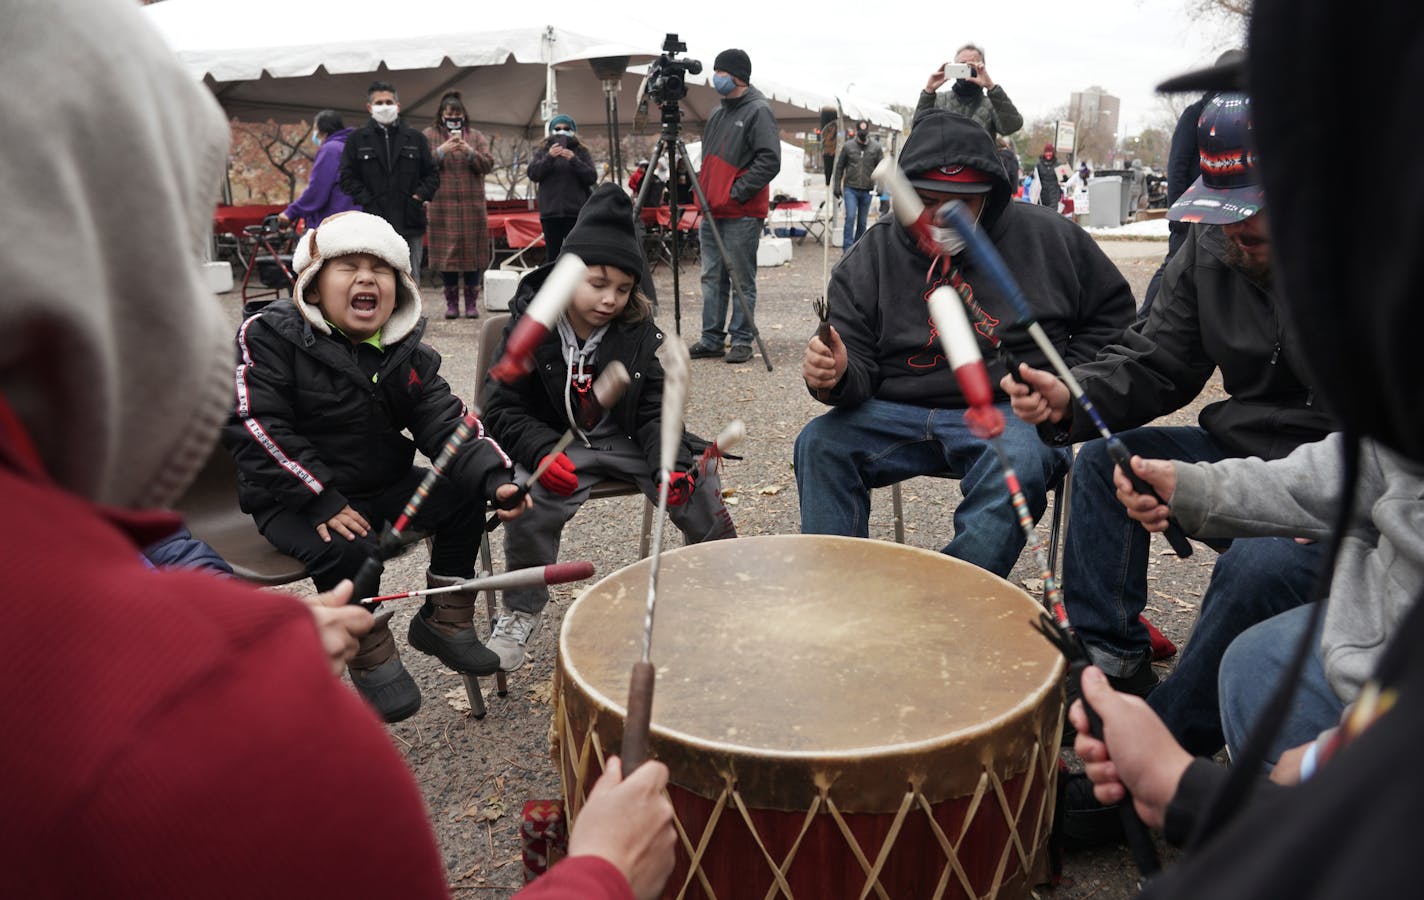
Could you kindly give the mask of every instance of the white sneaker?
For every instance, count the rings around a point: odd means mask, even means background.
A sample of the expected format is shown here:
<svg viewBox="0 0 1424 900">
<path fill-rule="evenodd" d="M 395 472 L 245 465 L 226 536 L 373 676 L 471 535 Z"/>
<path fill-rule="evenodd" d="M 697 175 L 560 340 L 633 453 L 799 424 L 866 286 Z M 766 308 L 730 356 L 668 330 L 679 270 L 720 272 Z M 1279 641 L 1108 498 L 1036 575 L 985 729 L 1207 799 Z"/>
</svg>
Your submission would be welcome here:
<svg viewBox="0 0 1424 900">
<path fill-rule="evenodd" d="M 486 646 L 500 657 L 500 667 L 502 671 L 511 672 L 517 670 L 525 661 L 527 645 L 538 633 L 542 620 L 542 612 L 533 614 L 525 612 L 516 611 L 506 613 L 497 618 Z"/>
</svg>

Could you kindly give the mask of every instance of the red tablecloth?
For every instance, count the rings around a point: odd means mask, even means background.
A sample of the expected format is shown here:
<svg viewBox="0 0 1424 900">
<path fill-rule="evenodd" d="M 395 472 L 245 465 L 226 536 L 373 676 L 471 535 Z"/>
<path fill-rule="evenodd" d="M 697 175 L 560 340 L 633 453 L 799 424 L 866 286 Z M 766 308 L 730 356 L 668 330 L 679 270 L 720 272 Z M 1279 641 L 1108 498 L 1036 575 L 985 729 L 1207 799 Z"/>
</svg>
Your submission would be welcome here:
<svg viewBox="0 0 1424 900">
<path fill-rule="evenodd" d="M 543 246 L 542 229 L 538 212 L 525 209 L 517 211 L 489 211 L 487 215 L 490 238 L 504 237 L 508 246 L 512 248 L 522 248 L 530 246 Z"/>
<path fill-rule="evenodd" d="M 242 235 L 244 226 L 259 225 L 266 216 L 278 214 L 287 208 L 284 204 L 250 205 L 239 206 L 219 204 L 215 209 L 213 217 L 213 229 L 215 233 L 224 233 L 236 236 Z"/>
<path fill-rule="evenodd" d="M 640 210 L 640 216 L 642 223 L 646 226 L 658 226 L 664 228 L 669 227 L 671 220 L 671 207 L 653 207 Z M 681 208 L 679 215 L 679 230 L 684 232 L 693 231 L 699 227 L 701 219 L 701 212 L 694 208 Z"/>
</svg>

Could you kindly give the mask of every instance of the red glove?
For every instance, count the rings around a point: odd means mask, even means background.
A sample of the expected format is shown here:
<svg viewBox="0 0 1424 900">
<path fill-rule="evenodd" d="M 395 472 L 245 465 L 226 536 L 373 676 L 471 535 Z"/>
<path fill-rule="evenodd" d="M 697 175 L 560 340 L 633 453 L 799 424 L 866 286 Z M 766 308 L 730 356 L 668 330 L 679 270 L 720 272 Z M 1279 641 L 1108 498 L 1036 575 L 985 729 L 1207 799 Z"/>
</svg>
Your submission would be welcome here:
<svg viewBox="0 0 1424 900">
<path fill-rule="evenodd" d="M 674 472 L 670 474 L 669 482 L 668 501 L 669 506 L 680 506 L 684 504 L 691 498 L 696 486 L 695 470 L 691 472 Z"/>
<path fill-rule="evenodd" d="M 548 468 L 539 478 L 539 483 L 548 490 L 561 496 L 569 496 L 573 494 L 579 485 L 574 463 L 563 452 L 554 457 Z M 546 455 L 539 462 L 540 467 L 550 458 Z"/>
</svg>

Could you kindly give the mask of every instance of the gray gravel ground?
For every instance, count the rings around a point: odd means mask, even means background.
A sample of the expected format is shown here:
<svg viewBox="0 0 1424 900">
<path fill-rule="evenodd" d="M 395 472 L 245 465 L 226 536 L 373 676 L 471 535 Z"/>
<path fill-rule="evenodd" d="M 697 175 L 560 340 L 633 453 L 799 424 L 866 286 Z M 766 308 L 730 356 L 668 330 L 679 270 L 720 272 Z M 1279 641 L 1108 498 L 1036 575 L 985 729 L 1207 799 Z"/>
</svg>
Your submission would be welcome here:
<svg viewBox="0 0 1424 900">
<path fill-rule="evenodd" d="M 519 830 L 521 806 L 528 799 L 558 797 L 560 784 L 548 754 L 551 680 L 558 629 L 577 586 L 555 588 L 543 629 L 532 645 L 531 662 L 509 678 L 509 696 L 496 697 L 492 679 L 484 680 L 489 714 L 482 722 L 469 716 L 458 676 L 408 647 L 404 656 L 424 694 L 424 705 L 417 715 L 389 731 L 420 782 L 445 858 L 451 890 L 456 896 L 507 897 L 521 885 Z M 801 353 L 815 325 L 811 302 L 820 292 L 822 265 L 819 245 L 809 241 L 796 246 L 791 264 L 759 270 L 757 316 L 775 367 L 768 373 L 758 355 L 750 364 L 728 365 L 719 360 L 694 360 L 687 425 L 708 437 L 734 417 L 746 421 L 748 436 L 740 461 L 727 461 L 722 478 L 741 535 L 796 533 L 800 527 L 790 448 L 801 426 L 824 409 L 808 395 L 799 377 Z M 589 503 L 564 531 L 563 560 L 590 559 L 602 576 L 636 561 L 641 498 L 619 498 Z M 1215 555 L 1202 548 L 1189 560 L 1176 560 L 1163 544 L 1153 545 L 1148 616 L 1180 645 L 1188 637 Z M 1061 898 L 1113 898 L 1134 896 L 1135 872 L 1125 850 L 1115 848 L 1069 857 L 1065 883 L 1047 895 Z M 445 320 L 438 290 L 425 287 L 425 313 L 431 319 L 426 339 L 444 355 L 443 372 L 459 394 L 468 398 L 473 390 L 478 320 Z M 949 539 L 949 515 L 959 497 L 955 482 L 920 477 L 904 484 L 907 544 L 936 550 Z M 1165 243 L 1105 241 L 1101 245 L 1118 264 L 1139 299 L 1165 248 Z M 424 585 L 426 550 L 418 545 L 386 568 L 385 588 L 400 589 Z M 701 304 L 696 263 L 687 263 L 681 273 L 682 340 L 696 340 Z M 889 490 L 875 492 L 870 524 L 872 539 L 893 540 Z M 670 270 L 664 266 L 655 275 L 662 304 L 657 320 L 669 330 L 675 324 Z M 1222 391 L 1215 378 L 1195 404 L 1162 422 L 1193 425 L 1199 408 Z M 1010 579 L 1035 590 L 1037 573 L 1026 552 Z M 396 613 L 395 622 L 401 645 L 413 605 L 407 602 Z M 237 293 L 223 297 L 236 324 L 239 317 Z M 303 584 L 289 587 L 298 593 L 311 590 Z M 496 572 L 501 554 L 496 540 Z"/>
</svg>

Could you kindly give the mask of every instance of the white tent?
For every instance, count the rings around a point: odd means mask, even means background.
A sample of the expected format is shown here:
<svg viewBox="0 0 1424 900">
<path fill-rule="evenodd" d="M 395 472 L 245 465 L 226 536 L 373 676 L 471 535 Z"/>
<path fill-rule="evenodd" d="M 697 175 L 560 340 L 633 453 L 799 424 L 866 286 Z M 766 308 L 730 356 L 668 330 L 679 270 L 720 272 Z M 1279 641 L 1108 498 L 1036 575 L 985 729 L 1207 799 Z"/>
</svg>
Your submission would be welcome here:
<svg viewBox="0 0 1424 900">
<path fill-rule="evenodd" d="M 629 56 L 632 66 L 655 58 L 657 49 L 632 47 L 555 28 L 489 29 L 488 5 L 427 0 L 404 0 L 377 16 L 363 14 L 360 3 L 349 0 L 245 0 L 240 9 L 203 0 L 166 0 L 143 9 L 194 77 L 207 83 L 229 114 L 249 120 L 297 121 L 329 107 L 358 120 L 363 118 L 366 86 L 377 77 L 392 81 L 399 91 L 405 116 L 417 125 L 434 116 L 439 98 L 447 89 L 461 90 L 473 122 L 522 128 L 531 136 L 540 133 L 550 109 L 545 102 L 552 82 L 558 111 L 575 117 L 582 132 L 601 130 L 606 107 L 603 85 L 587 60 L 597 56 Z M 769 98 L 783 130 L 809 130 L 817 126 L 819 108 L 835 99 L 825 95 L 753 81 Z M 689 95 L 682 103 L 685 122 L 702 123 L 720 100 L 704 74 L 688 78 Z M 633 125 L 640 74 L 629 72 L 620 79 L 619 118 L 622 126 Z M 878 126 L 899 128 L 900 116 L 885 109 L 871 115 Z M 650 128 L 657 129 L 657 109 L 650 110 Z"/>
<path fill-rule="evenodd" d="M 804 148 L 783 141 L 780 143 L 782 164 L 780 171 L 770 184 L 771 196 L 783 195 L 798 200 L 807 200 L 806 175 L 804 168 L 805 158 Z M 687 144 L 688 154 L 695 170 L 700 168 L 701 141 Z"/>
</svg>

